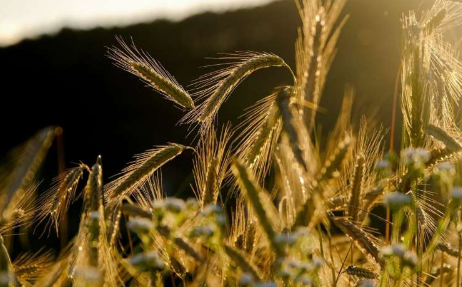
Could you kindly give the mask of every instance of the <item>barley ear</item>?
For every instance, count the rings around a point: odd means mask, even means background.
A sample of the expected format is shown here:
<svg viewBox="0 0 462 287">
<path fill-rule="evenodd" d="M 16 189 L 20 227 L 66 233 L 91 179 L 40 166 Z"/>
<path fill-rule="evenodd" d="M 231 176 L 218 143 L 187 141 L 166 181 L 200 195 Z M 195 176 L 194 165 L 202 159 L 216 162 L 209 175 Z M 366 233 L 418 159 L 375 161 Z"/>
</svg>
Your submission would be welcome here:
<svg viewBox="0 0 462 287">
<path fill-rule="evenodd" d="M 273 248 L 276 253 L 279 257 L 283 256 L 284 252 L 282 248 L 276 241 L 276 233 L 273 227 L 276 224 L 271 222 L 270 218 L 267 214 L 263 204 L 261 200 L 260 193 L 266 193 L 261 188 L 256 182 L 253 177 L 252 173 L 245 167 L 241 160 L 236 158 L 233 160 L 232 169 L 233 173 L 237 180 L 238 185 L 245 194 L 249 201 L 256 215 L 261 226 Z"/>
<path fill-rule="evenodd" d="M 272 155 L 281 131 L 281 119 L 279 110 L 275 100 L 279 91 L 274 91 L 272 94 L 256 102 L 253 106 L 249 108 L 244 115 L 245 119 L 235 128 L 241 130 L 237 140 L 237 145 L 236 153 L 251 170 L 255 176 L 256 179 L 259 183 L 265 177 L 271 165 L 273 156 Z"/>
<path fill-rule="evenodd" d="M 85 212 L 99 211 L 103 211 L 103 186 L 102 171 L 102 167 L 100 163 L 95 163 L 92 167 L 87 183 L 85 190 L 84 204 L 84 208 Z M 101 162 L 101 156 L 98 157 L 98 162 Z"/>
</svg>

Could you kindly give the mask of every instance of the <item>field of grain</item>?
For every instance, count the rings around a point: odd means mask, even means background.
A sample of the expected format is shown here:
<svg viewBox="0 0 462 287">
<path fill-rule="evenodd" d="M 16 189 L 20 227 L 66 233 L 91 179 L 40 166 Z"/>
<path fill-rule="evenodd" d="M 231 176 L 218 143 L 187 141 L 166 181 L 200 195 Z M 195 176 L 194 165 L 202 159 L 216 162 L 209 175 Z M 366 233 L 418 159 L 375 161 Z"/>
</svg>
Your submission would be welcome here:
<svg viewBox="0 0 462 287">
<path fill-rule="evenodd" d="M 323 137 L 315 116 L 326 111 L 319 104 L 330 66 L 336 55 L 336 43 L 348 18 L 340 16 L 346 0 L 295 0 L 302 22 L 294 48 L 296 64 L 293 68 L 277 55 L 260 51 L 232 52 L 217 55 L 211 61 L 215 71 L 194 80 L 192 85 L 184 87 L 151 55 L 129 39 L 116 38 L 114 46 L 108 43 L 107 58 L 116 66 L 139 78 L 157 96 L 162 96 L 184 112 L 184 117 L 170 124 L 173 129 L 178 123 L 190 127 L 184 143 L 167 143 L 139 154 L 118 174 L 103 183 L 103 160 L 100 156 L 92 163 L 80 163 L 58 175 L 47 191 L 38 193 L 38 171 L 54 141 L 63 132 L 60 127 L 51 126 L 40 131 L 24 144 L 11 151 L 11 156 L 0 167 L 0 286 L 256 286 L 461 286 L 462 212 L 462 118 L 459 105 L 462 95 L 462 65 L 459 59 L 457 43 L 447 41 L 446 33 L 462 23 L 462 2 L 455 0 L 436 0 L 430 9 L 402 15 L 402 54 L 395 88 L 392 126 L 386 127 L 367 114 L 354 121 L 354 87 L 347 87 L 335 126 Z M 273 92 L 242 112 L 239 125 L 218 122 L 220 108 L 246 78 L 262 69 L 283 69 L 292 81 L 274 88 Z M 12 257 L 12 239 L 26 230 L 36 229 L 35 236 L 58 235 L 65 227 L 69 208 L 78 198 L 83 200 L 78 234 L 57 254 L 45 249 Z M 163 189 L 161 168 L 185 152 L 193 154 L 193 181 L 185 198 L 166 197 Z M 403 122 L 395 121 L 397 112 L 402 114 Z M 393 146 L 396 137 L 401 139 L 401 146 Z"/>
</svg>

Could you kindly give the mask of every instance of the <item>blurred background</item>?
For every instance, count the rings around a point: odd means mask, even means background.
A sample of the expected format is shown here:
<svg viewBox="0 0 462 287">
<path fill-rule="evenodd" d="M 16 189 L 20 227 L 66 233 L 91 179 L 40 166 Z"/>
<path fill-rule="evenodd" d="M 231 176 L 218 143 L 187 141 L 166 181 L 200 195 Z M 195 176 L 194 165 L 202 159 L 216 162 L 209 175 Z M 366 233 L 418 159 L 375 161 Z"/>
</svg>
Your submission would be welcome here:
<svg viewBox="0 0 462 287">
<path fill-rule="evenodd" d="M 294 69 L 294 45 L 300 20 L 293 0 L 180 0 L 166 1 L 134 0 L 77 1 L 63 0 L 0 0 L 0 121 L 1 125 L 0 158 L 4 160 L 11 149 L 29 138 L 39 129 L 49 125 L 60 125 L 63 129 L 64 156 L 67 168 L 80 161 L 92 165 L 98 155 L 102 155 L 105 180 L 108 181 L 131 161 L 133 155 L 167 142 L 190 144 L 194 136 L 187 137 L 187 127 L 176 125 L 183 112 L 131 75 L 115 67 L 105 55 L 107 47 L 116 44 L 114 37 L 118 34 L 128 41 L 132 37 L 136 45 L 152 55 L 186 88 L 193 80 L 211 69 L 199 67 L 215 63 L 207 58 L 218 53 L 249 50 L 271 52 L 283 57 Z M 400 59 L 401 15 L 411 9 L 421 9 L 432 2 L 419 0 L 349 0 L 344 10 L 350 17 L 338 42 L 338 52 L 328 77 L 321 105 L 327 112 L 318 116 L 324 134 L 333 126 L 347 84 L 356 88 L 356 105 L 354 116 L 376 112 L 376 121 L 390 127 L 393 93 Z M 290 79 L 283 70 L 265 69 L 252 75 L 238 87 L 220 111 L 219 122 L 231 121 L 236 125 L 244 109 L 272 91 L 273 87 L 288 83 Z M 162 169 L 164 187 L 166 194 L 187 197 L 193 195 L 189 188 L 192 181 L 191 168 L 192 154 L 186 153 Z M 56 145 L 51 148 L 40 175 L 41 189 L 46 189 L 58 171 Z M 73 218 L 71 213 L 69 226 L 77 226 L 79 218 Z M 53 243 L 53 238 L 46 241 Z"/>
</svg>

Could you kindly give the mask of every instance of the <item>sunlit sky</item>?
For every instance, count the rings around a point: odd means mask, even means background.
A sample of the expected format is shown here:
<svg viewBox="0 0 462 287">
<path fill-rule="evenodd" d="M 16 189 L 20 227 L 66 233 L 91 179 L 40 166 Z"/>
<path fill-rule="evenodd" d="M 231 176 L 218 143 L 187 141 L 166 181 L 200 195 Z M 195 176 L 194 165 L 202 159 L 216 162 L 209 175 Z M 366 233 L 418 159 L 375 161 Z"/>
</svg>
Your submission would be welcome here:
<svg viewBox="0 0 462 287">
<path fill-rule="evenodd" d="M 69 27 L 81 29 L 87 29 L 100 26 L 108 27 L 115 26 L 121 26 L 148 21 L 159 18 L 165 18 L 175 20 L 180 20 L 190 15 L 206 11 L 220 11 L 258 5 L 267 3 L 272 0 L 0 0 L 0 47 L 14 44 L 25 38 L 34 38 L 43 34 L 55 33 L 64 27 Z"/>
</svg>

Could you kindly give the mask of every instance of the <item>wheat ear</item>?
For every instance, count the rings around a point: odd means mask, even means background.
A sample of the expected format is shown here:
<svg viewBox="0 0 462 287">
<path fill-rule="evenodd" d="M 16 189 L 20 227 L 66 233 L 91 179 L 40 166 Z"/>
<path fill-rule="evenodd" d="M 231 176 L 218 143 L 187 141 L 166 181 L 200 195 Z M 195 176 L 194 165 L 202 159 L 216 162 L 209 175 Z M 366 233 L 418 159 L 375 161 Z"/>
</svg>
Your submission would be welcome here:
<svg viewBox="0 0 462 287">
<path fill-rule="evenodd" d="M 437 140 L 441 142 L 445 145 L 448 150 L 455 152 L 459 151 L 462 149 L 462 145 L 455 139 L 442 129 L 434 125 L 430 124 L 424 129 L 424 132 L 433 137 Z"/>
<path fill-rule="evenodd" d="M 435 248 L 453 257 L 459 257 L 459 251 L 453 248 L 446 243 L 439 241 L 441 242 L 438 242 Z"/>
<path fill-rule="evenodd" d="M 383 195 L 384 190 L 383 187 L 379 187 L 375 189 L 365 193 L 364 196 L 364 203 L 359 215 L 359 222 L 363 222 L 366 216 L 374 206 L 374 205 L 378 200 L 381 195 Z"/>
<path fill-rule="evenodd" d="M 97 163 L 93 165 L 89 176 L 85 190 L 84 207 L 84 212 L 101 211 L 103 208 L 103 196 L 104 198 L 103 189 L 102 169 L 101 160 L 101 156 L 98 156 Z"/>
<path fill-rule="evenodd" d="M 84 164 L 80 164 L 79 166 L 69 169 L 57 177 L 54 181 L 56 184 L 38 199 L 39 212 L 37 222 L 41 222 L 49 217 L 49 221 L 50 229 L 53 224 L 57 233 L 58 233 L 59 224 L 67 211 L 71 203 L 74 199 L 76 190 L 79 182 L 83 175 L 84 171 L 90 169 Z"/>
<path fill-rule="evenodd" d="M 321 169 L 317 179 L 318 184 L 334 177 L 338 176 L 338 170 L 341 166 L 346 156 L 350 146 L 351 142 L 350 136 L 346 135 L 342 141 L 338 144 L 337 148 L 334 153 L 325 163 Z"/>
<path fill-rule="evenodd" d="M 279 89 L 278 96 L 277 95 L 276 100 L 281 116 L 282 120 L 283 134 L 286 134 L 290 144 L 294 156 L 297 161 L 306 171 L 307 167 L 305 161 L 303 157 L 303 152 L 301 148 L 301 143 L 299 138 L 299 134 L 296 127 L 294 123 L 294 111 L 291 106 L 291 101 L 293 101 L 295 97 L 295 92 L 293 87 L 287 86 Z"/>
<path fill-rule="evenodd" d="M 369 259 L 374 263 L 378 264 L 383 268 L 385 264 L 383 260 L 379 255 L 379 249 L 377 245 L 372 241 L 373 237 L 360 228 L 350 221 L 340 218 L 334 218 L 333 220 L 334 224 L 342 230 L 346 236 L 348 236 L 355 244 L 360 251 Z"/>
<path fill-rule="evenodd" d="M 378 275 L 372 271 L 368 269 L 356 266 L 349 266 L 345 271 L 348 275 L 358 277 L 358 278 L 375 279 L 379 276 Z"/>
<path fill-rule="evenodd" d="M 215 204 L 217 201 L 220 189 L 229 169 L 230 161 L 230 156 L 229 141 L 232 135 L 230 128 L 230 125 L 226 125 L 222 131 L 220 136 L 218 138 L 214 129 L 210 129 L 207 133 L 203 134 L 198 146 L 196 156 L 193 163 L 193 171 L 196 189 L 195 191 L 196 195 L 199 199 L 202 206 L 212 203 Z"/>
<path fill-rule="evenodd" d="M 178 248 L 182 249 L 185 253 L 189 255 L 199 262 L 201 263 L 205 262 L 203 257 L 187 242 L 182 238 L 180 237 L 173 237 L 172 241 Z M 167 239 L 171 239 L 171 235 L 170 234 L 171 232 L 169 228 L 165 226 L 158 226 L 156 230 L 163 236 Z"/>
<path fill-rule="evenodd" d="M 437 267 L 432 269 L 430 274 L 428 274 L 424 284 L 424 286 L 432 286 L 432 284 L 436 279 L 444 274 L 444 273 L 448 273 L 453 272 L 453 268 L 451 265 L 447 264 L 441 264 L 444 266 L 440 267 Z"/>
<path fill-rule="evenodd" d="M 358 218 L 358 213 L 359 215 L 362 188 L 365 164 L 364 160 L 364 156 L 360 155 L 357 158 L 352 183 L 351 193 L 348 212 L 351 221 L 356 221 Z"/>
<path fill-rule="evenodd" d="M 102 240 L 106 240 L 106 234 L 104 234 L 104 217 L 103 194 L 103 184 L 102 173 L 101 156 L 99 156 L 96 164 L 93 165 L 87 183 L 85 190 L 84 207 L 84 212 L 87 213 L 84 219 L 85 226 L 87 233 L 87 240 L 89 244 L 89 265 L 95 267 L 99 267 L 99 258 L 103 248 L 101 248 Z"/>
<path fill-rule="evenodd" d="M 264 53 L 246 52 L 247 53 L 231 54 L 220 59 L 233 61 L 229 66 L 218 71 L 204 75 L 196 81 L 196 86 L 199 91 L 194 95 L 201 99 L 205 99 L 197 108 L 189 112 L 182 121 L 189 123 L 199 122 L 204 123 L 207 128 L 214 118 L 221 106 L 232 92 L 247 76 L 260 69 L 272 67 L 286 67 L 293 74 L 289 66 L 285 63 L 283 59 L 276 55 L 268 53 Z"/>
<path fill-rule="evenodd" d="M 238 125 L 236 129 L 241 130 L 237 140 L 237 148 L 236 152 L 239 156 L 252 171 L 259 182 L 265 177 L 271 165 L 273 151 L 280 134 L 281 128 L 281 117 L 276 103 L 276 99 L 278 92 L 274 91 L 272 94 L 256 102 L 252 107 L 248 108 L 244 115 L 245 119 Z"/>
<path fill-rule="evenodd" d="M 427 33 L 428 34 L 432 34 L 441 24 L 445 18 L 447 14 L 447 10 L 445 9 L 443 9 L 440 11 L 435 15 L 426 23 L 423 26 Z"/>
<path fill-rule="evenodd" d="M 174 158 L 181 153 L 187 147 L 177 144 L 172 143 L 166 146 L 161 146 L 136 156 L 136 159 L 134 163 L 123 170 L 124 175 L 120 178 L 108 184 L 105 188 L 105 195 L 109 204 L 117 204 L 120 198 L 130 195 L 132 191 L 138 187 L 143 185 L 150 176 L 163 165 Z"/>
<path fill-rule="evenodd" d="M 39 278 L 43 276 L 48 273 L 55 260 L 52 252 L 50 251 L 43 252 L 41 250 L 36 253 L 25 253 L 20 255 L 16 258 L 12 264 L 14 272 L 18 279 L 21 284 L 27 286 L 32 286 L 35 281 Z"/>
<path fill-rule="evenodd" d="M 335 152 L 325 163 L 317 177 L 317 181 L 313 185 L 312 198 L 308 198 L 297 212 L 294 223 L 292 229 L 298 226 L 307 225 L 307 220 L 311 221 L 315 206 L 314 207 L 313 200 L 315 197 L 319 198 L 319 192 L 322 184 L 327 181 L 338 176 L 339 172 L 337 170 L 341 167 L 349 149 L 351 142 L 350 138 L 347 134 L 342 142 L 340 142 Z"/>
<path fill-rule="evenodd" d="M 18 159 L 19 165 L 14 169 L 10 183 L 6 190 L 6 194 L 3 195 L 0 204 L 0 213 L 2 222 L 6 222 L 10 219 L 5 217 L 3 213 L 14 200 L 19 198 L 24 191 L 27 190 L 27 186 L 31 183 L 45 156 L 48 150 L 51 145 L 55 135 L 55 127 L 47 127 L 36 134 L 32 139 L 27 142 L 21 155 Z"/>
<path fill-rule="evenodd" d="M 260 187 L 256 182 L 251 173 L 244 165 L 240 159 L 234 158 L 232 166 L 232 170 L 237 180 L 238 185 L 245 194 L 249 201 L 257 217 L 260 224 L 273 248 L 276 253 L 279 257 L 283 256 L 284 252 L 280 245 L 275 240 L 276 233 L 273 227 L 275 224 L 270 221 L 271 216 L 268 216 L 263 203 L 262 203 L 260 194 L 265 192 Z"/>
<path fill-rule="evenodd" d="M 163 68 L 161 64 L 154 59 L 148 54 L 143 51 L 138 50 L 132 42 L 131 47 L 125 43 L 122 39 L 118 37 L 117 40 L 123 49 L 115 47 L 108 49 L 108 57 L 114 61 L 115 65 L 140 78 L 155 90 L 164 95 L 167 99 L 172 101 L 185 108 L 190 109 L 194 108 L 194 103 L 191 97 L 175 79 L 170 73 Z"/>
<path fill-rule="evenodd" d="M 235 248 L 231 246 L 227 245 L 224 245 L 224 249 L 226 253 L 236 264 L 238 266 L 244 271 L 250 273 L 256 280 L 261 281 L 261 277 L 255 266 L 248 260 L 244 254 Z"/>
<path fill-rule="evenodd" d="M 152 212 L 148 210 L 146 210 L 137 205 L 133 204 L 126 203 L 122 205 L 121 210 L 124 214 L 134 217 L 139 217 L 149 219 L 151 220 L 152 218 Z"/>
</svg>

